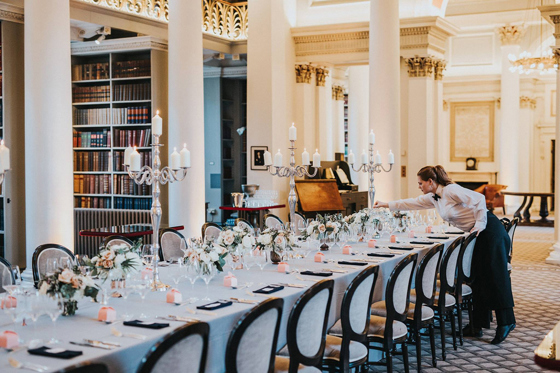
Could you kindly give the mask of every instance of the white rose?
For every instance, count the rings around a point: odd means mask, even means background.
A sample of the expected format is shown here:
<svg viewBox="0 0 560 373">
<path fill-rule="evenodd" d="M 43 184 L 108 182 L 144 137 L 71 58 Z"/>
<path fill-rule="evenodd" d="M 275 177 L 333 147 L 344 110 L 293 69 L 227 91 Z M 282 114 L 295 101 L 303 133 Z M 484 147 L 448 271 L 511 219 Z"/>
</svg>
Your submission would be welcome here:
<svg viewBox="0 0 560 373">
<path fill-rule="evenodd" d="M 243 237 L 242 241 L 242 245 L 246 248 L 251 248 L 253 246 L 253 242 L 252 237 L 247 235 L 248 236 Z"/>
<path fill-rule="evenodd" d="M 113 260 L 115 256 L 114 252 L 111 250 L 107 250 L 101 253 L 103 254 L 101 255 L 103 260 Z"/>
<path fill-rule="evenodd" d="M 281 246 L 285 241 L 284 237 L 280 235 L 276 237 L 275 241 L 276 245 Z"/>
<path fill-rule="evenodd" d="M 210 261 L 210 256 L 206 253 L 201 253 L 200 256 L 200 260 L 206 263 L 209 263 Z"/>
<path fill-rule="evenodd" d="M 93 264 L 97 263 L 97 262 L 99 259 L 100 258 L 96 256 L 92 258 L 91 261 Z"/>
<path fill-rule="evenodd" d="M 272 239 L 271 235 L 267 234 L 262 234 L 264 235 L 260 235 L 258 239 L 258 242 L 266 246 L 266 245 L 270 245 L 272 241 Z"/>
<path fill-rule="evenodd" d="M 115 267 L 119 267 L 120 268 L 123 261 L 127 260 L 126 259 L 125 255 L 121 254 L 120 254 L 115 257 L 114 262 Z"/>
<path fill-rule="evenodd" d="M 314 225 L 312 224 L 310 224 L 307 228 L 306 232 L 307 232 L 308 235 L 311 235 L 312 234 L 314 229 Z"/>
<path fill-rule="evenodd" d="M 219 260 L 219 254 L 217 252 L 213 251 L 209 253 L 209 256 L 212 262 L 215 262 Z"/>
</svg>

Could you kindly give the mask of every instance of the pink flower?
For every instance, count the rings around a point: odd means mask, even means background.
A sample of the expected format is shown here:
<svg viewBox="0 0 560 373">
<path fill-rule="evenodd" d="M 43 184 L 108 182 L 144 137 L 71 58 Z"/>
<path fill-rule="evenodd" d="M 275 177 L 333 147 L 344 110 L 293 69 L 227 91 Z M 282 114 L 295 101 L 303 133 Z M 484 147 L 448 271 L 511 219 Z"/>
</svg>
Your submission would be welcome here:
<svg viewBox="0 0 560 373">
<path fill-rule="evenodd" d="M 59 274 L 58 279 L 60 282 L 67 283 L 71 283 L 72 280 L 75 275 L 74 274 L 70 269 L 66 268 Z"/>
</svg>

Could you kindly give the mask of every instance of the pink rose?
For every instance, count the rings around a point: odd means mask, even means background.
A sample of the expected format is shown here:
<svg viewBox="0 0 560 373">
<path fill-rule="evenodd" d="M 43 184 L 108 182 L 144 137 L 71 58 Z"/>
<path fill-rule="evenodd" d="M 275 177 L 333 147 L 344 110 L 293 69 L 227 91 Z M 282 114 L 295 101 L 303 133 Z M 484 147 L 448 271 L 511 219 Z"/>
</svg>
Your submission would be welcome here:
<svg viewBox="0 0 560 373">
<path fill-rule="evenodd" d="M 75 275 L 74 274 L 70 269 L 66 268 L 59 274 L 58 279 L 60 282 L 67 283 L 71 283 L 72 280 Z"/>
</svg>

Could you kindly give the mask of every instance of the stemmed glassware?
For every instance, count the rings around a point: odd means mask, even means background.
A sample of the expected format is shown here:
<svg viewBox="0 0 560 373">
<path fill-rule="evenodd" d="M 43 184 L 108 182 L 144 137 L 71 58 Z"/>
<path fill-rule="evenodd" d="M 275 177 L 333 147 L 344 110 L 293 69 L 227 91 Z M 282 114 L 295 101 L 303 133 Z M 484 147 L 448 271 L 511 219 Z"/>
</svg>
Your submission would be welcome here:
<svg viewBox="0 0 560 373">
<path fill-rule="evenodd" d="M 21 274 L 18 266 L 17 265 L 10 268 L 7 267 L 3 268 L 1 273 L 0 273 L 2 281 L 1 283 L 4 290 L 5 290 L 11 295 L 17 292 L 22 284 Z M 15 280 L 15 282 L 12 281 Z"/>
<path fill-rule="evenodd" d="M 178 285 L 184 275 L 184 269 L 183 271 L 184 262 L 183 258 L 173 258 L 171 259 L 174 264 L 172 265 L 168 268 L 168 272 L 171 278 L 171 279 L 175 285 Z"/>
<path fill-rule="evenodd" d="M 64 256 L 66 257 L 60 257 L 59 260 L 59 268 L 65 269 L 67 268 L 71 269 L 73 267 L 72 263 L 72 259 L 70 257 Z"/>
<path fill-rule="evenodd" d="M 263 271 L 263 270 L 267 264 L 268 264 L 270 255 L 268 250 L 263 250 L 255 249 L 252 254 L 255 262 L 261 271 Z"/>
<path fill-rule="evenodd" d="M 157 255 L 157 253 L 154 253 L 153 245 L 147 244 L 143 246 L 142 253 L 142 259 L 145 265 L 149 267 L 153 265 L 154 255 Z"/>
<path fill-rule="evenodd" d="M 45 313 L 45 305 L 43 296 L 39 295 L 38 291 L 32 291 L 27 294 L 28 308 L 28 314 L 31 319 L 33 323 L 33 337 L 30 343 L 30 347 L 39 346 L 43 341 L 37 338 L 36 327 L 37 321 L 39 317 Z"/>
<path fill-rule="evenodd" d="M 188 279 L 191 284 L 191 292 L 195 293 L 194 292 L 194 284 L 199 277 L 200 270 L 199 267 L 199 262 L 195 261 L 188 261 L 184 267 L 187 279 Z M 189 301 L 194 302 L 198 300 L 199 299 L 195 297 L 191 297 Z"/>
<path fill-rule="evenodd" d="M 10 319 L 14 323 L 14 327 L 21 324 L 21 320 L 25 318 L 27 314 L 26 301 L 25 296 L 23 293 L 11 295 L 4 293 L 1 301 L 3 305 L 3 309 L 5 314 L 9 315 Z M 20 343 L 23 342 L 21 338 L 21 332 L 20 335 Z"/>
<path fill-rule="evenodd" d="M 209 283 L 216 274 L 216 268 L 213 263 L 209 263 L 201 262 L 199 268 L 199 274 L 200 278 L 202 278 L 206 285 L 206 294 L 204 298 L 202 300 L 208 301 L 210 300 L 209 295 Z"/>
<path fill-rule="evenodd" d="M 51 276 L 57 271 L 59 267 L 58 260 L 57 258 L 48 258 L 46 262 L 46 276 Z"/>
<path fill-rule="evenodd" d="M 49 342 L 52 344 L 60 343 L 56 336 L 56 322 L 59 316 L 63 313 L 64 307 L 64 299 L 57 293 L 50 295 L 44 296 L 42 300 L 44 303 L 46 314 L 51 318 L 53 325 L 52 337 Z"/>
<path fill-rule="evenodd" d="M 140 273 L 133 276 L 130 281 L 132 290 L 140 295 L 142 303 L 142 310 L 145 310 L 144 303 L 147 294 L 150 289 L 150 279 L 148 276 L 144 276 Z M 139 317 L 141 319 L 147 318 L 147 315 L 142 312 Z"/>
</svg>

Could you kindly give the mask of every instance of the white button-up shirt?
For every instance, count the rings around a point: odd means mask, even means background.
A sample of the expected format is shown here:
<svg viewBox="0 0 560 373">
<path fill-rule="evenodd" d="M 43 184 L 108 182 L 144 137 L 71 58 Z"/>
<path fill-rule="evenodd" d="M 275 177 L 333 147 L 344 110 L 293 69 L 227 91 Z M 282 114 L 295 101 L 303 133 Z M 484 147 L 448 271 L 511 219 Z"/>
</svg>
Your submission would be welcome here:
<svg viewBox="0 0 560 373">
<path fill-rule="evenodd" d="M 486 228 L 487 220 L 487 209 L 484 195 L 462 187 L 457 184 L 450 184 L 446 186 L 439 185 L 436 192 L 440 197 L 437 201 L 433 198 L 434 193 L 425 194 L 415 198 L 406 199 L 388 202 L 390 211 L 399 210 L 418 210 L 435 208 L 441 217 L 444 220 L 464 231 L 469 232 L 474 226 L 482 231 Z"/>
</svg>

